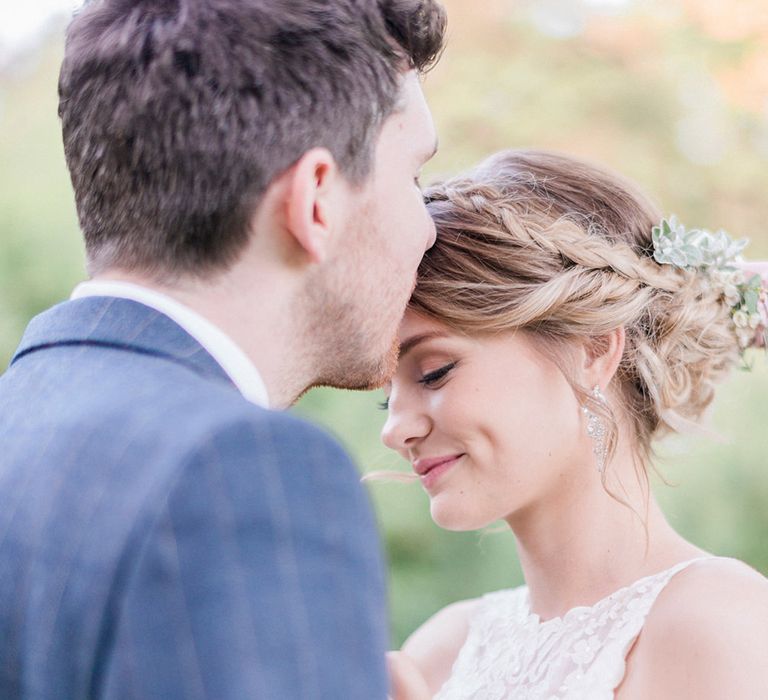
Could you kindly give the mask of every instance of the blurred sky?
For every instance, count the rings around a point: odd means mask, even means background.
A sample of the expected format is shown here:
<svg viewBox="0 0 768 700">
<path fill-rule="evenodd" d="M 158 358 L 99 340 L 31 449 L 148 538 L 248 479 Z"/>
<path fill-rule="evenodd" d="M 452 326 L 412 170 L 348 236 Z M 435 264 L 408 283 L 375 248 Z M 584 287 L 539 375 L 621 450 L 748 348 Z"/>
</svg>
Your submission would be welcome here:
<svg viewBox="0 0 768 700">
<path fill-rule="evenodd" d="M 81 5 L 83 0 L 24 0 L 17 2 L 10 0 L 0 0 L 0 63 L 34 43 L 36 38 L 49 21 L 57 15 L 64 16 L 69 16 Z"/>
<path fill-rule="evenodd" d="M 10 0 L 1 0 L 2 8 L 0 15 L 0 62 L 8 59 L 34 42 L 39 33 L 54 16 L 69 16 L 83 4 L 84 0 L 36 0 L 17 2 Z M 635 0 L 534 0 L 529 2 L 531 18 L 540 30 L 551 35 L 565 37 L 579 33 L 587 16 L 595 12 L 602 13 L 611 13 L 620 11 L 635 3 Z"/>
</svg>

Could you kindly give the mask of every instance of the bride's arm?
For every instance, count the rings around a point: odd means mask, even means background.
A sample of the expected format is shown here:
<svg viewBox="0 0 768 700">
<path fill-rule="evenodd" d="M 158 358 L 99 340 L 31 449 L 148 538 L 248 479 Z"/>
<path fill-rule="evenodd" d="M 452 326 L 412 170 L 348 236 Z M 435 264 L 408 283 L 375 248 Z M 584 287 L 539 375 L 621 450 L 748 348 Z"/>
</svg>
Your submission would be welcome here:
<svg viewBox="0 0 768 700">
<path fill-rule="evenodd" d="M 389 657 L 390 669 L 393 680 L 393 692 L 400 691 L 400 695 L 395 694 L 392 700 L 420 700 L 433 697 L 445 682 L 450 674 L 453 664 L 467 636 L 469 620 L 477 600 L 468 600 L 452 604 L 444 608 L 429 619 L 410 636 L 404 644 L 401 652 L 395 652 Z M 420 675 L 424 685 L 416 678 L 416 672 Z"/>
<path fill-rule="evenodd" d="M 387 654 L 387 661 L 390 678 L 390 694 L 387 700 L 431 700 L 432 694 L 426 681 L 418 666 L 404 651 L 392 651 Z"/>
</svg>

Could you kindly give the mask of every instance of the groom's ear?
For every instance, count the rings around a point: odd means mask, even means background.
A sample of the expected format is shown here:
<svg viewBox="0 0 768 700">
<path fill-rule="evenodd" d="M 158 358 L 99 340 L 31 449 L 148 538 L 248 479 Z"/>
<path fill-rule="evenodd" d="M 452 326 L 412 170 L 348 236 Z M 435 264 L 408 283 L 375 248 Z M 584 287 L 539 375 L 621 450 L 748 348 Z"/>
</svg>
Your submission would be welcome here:
<svg viewBox="0 0 768 700">
<path fill-rule="evenodd" d="M 608 385 L 615 374 L 623 356 L 626 340 L 625 330 L 623 326 L 609 332 L 590 339 L 583 347 L 582 364 L 581 369 L 583 385 L 590 388 L 598 384 L 603 390 Z"/>
<path fill-rule="evenodd" d="M 335 210 L 338 206 L 341 177 L 335 160 L 330 152 L 324 148 L 313 148 L 303 154 L 299 160 L 283 175 L 286 179 L 285 200 L 285 223 L 288 235 L 292 237 L 313 263 L 322 263 L 327 257 L 338 214 Z"/>
</svg>

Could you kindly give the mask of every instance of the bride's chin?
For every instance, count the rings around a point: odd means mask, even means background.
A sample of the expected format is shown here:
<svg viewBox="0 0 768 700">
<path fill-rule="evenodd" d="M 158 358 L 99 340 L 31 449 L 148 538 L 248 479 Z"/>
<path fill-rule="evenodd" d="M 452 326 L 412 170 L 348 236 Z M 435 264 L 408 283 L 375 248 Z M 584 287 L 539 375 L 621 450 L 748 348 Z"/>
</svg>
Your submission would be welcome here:
<svg viewBox="0 0 768 700">
<path fill-rule="evenodd" d="M 430 508 L 431 517 L 434 523 L 442 529 L 450 531 L 461 532 L 480 530 L 490 524 L 486 520 L 474 513 L 469 513 L 460 508 L 446 502 L 447 498 L 442 500 L 438 497 L 431 501 Z"/>
</svg>

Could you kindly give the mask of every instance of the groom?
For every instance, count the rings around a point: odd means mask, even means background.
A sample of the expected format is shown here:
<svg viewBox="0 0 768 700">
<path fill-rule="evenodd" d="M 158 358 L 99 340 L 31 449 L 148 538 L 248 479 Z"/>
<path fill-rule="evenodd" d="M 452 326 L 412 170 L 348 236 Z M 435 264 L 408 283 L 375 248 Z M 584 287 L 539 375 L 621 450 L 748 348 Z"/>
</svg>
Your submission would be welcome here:
<svg viewBox="0 0 768 700">
<path fill-rule="evenodd" d="M 440 53 L 444 14 L 434 0 L 93 0 L 70 25 L 60 80 L 60 117 L 91 280 L 77 287 L 72 298 L 33 319 L 0 386 L 0 697 L 60 700 L 71 698 L 333 700 L 383 699 L 388 689 L 383 657 L 387 641 L 382 570 L 372 516 L 350 460 L 323 432 L 289 415 L 266 409 L 286 407 L 311 385 L 364 388 L 382 383 L 394 363 L 393 339 L 421 257 L 435 235 L 418 187 L 419 170 L 435 149 L 435 134 L 417 77 Z"/>
</svg>

